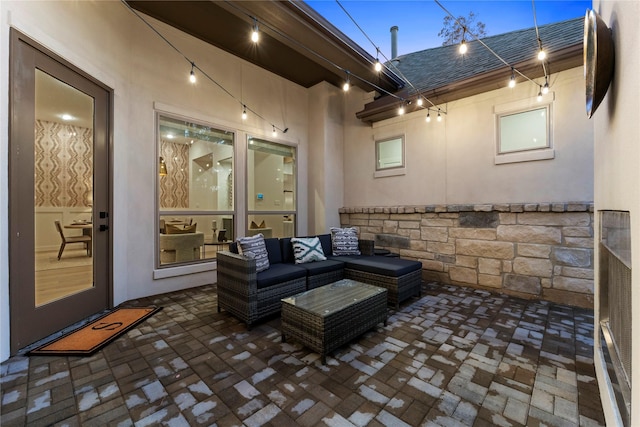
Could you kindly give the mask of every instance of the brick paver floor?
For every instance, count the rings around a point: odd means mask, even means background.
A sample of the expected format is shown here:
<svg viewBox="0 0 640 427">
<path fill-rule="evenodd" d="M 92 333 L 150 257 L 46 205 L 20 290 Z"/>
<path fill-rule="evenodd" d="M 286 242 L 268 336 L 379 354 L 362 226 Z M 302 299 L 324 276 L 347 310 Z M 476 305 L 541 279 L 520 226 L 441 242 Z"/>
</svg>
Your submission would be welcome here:
<svg viewBox="0 0 640 427">
<path fill-rule="evenodd" d="M 605 425 L 593 364 L 593 312 L 561 305 L 519 299 L 471 289 L 430 283 L 423 286 L 423 297 L 406 301 L 397 312 L 391 311 L 386 328 L 382 324 L 327 357 L 327 365 L 320 364 L 320 356 L 295 342 L 281 343 L 279 318 L 270 319 L 249 330 L 227 312 L 217 313 L 215 285 L 131 301 L 123 305 L 159 305 L 162 310 L 90 357 L 39 357 L 16 356 L 1 364 L 0 425 L 191 426 L 208 425 L 227 426 L 297 425 L 306 426 L 592 426 Z"/>
</svg>

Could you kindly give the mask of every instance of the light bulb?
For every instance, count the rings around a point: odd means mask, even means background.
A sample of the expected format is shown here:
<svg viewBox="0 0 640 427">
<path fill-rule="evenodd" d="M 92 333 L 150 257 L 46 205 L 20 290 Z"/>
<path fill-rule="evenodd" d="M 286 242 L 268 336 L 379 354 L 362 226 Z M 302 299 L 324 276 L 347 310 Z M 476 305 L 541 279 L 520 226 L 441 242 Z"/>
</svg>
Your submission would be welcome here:
<svg viewBox="0 0 640 427">
<path fill-rule="evenodd" d="M 538 60 L 542 61 L 543 60 L 546 58 L 546 52 L 541 48 L 539 51 L 537 56 Z"/>
<path fill-rule="evenodd" d="M 465 40 L 462 40 L 462 41 L 459 46 L 459 52 L 460 54 L 464 54 L 466 53 L 468 48 Z"/>
<path fill-rule="evenodd" d="M 442 117 L 440 113 L 441 112 L 438 112 L 437 121 L 440 122 L 442 121 Z"/>
<path fill-rule="evenodd" d="M 272 136 L 275 137 L 277 136 L 277 132 L 275 126 L 273 126 L 272 131 Z"/>
<path fill-rule="evenodd" d="M 418 106 L 422 106 L 423 104 L 423 100 L 422 98 L 418 98 L 417 103 Z"/>
<path fill-rule="evenodd" d="M 243 109 L 242 116 L 242 120 L 246 120 L 247 118 L 247 114 L 246 109 Z"/>
<path fill-rule="evenodd" d="M 194 70 L 195 64 L 194 62 L 191 62 L 192 67 L 190 73 L 189 79 L 191 83 L 195 83 L 196 82 L 196 78 Z"/>
<path fill-rule="evenodd" d="M 257 22 L 255 23 L 254 24 L 253 29 L 251 35 L 251 41 L 255 43 L 257 43 L 259 40 L 259 35 Z"/>
<path fill-rule="evenodd" d="M 540 102 L 541 102 L 543 98 L 542 89 L 541 87 L 540 89 L 537 96 L 537 101 Z"/>
<path fill-rule="evenodd" d="M 549 91 L 549 86 L 548 81 L 546 81 L 544 86 L 542 88 L 542 94 L 547 94 Z"/>
<path fill-rule="evenodd" d="M 382 64 L 378 61 L 380 60 L 376 59 L 376 62 L 374 66 L 376 72 L 380 72 L 382 69 Z"/>
<path fill-rule="evenodd" d="M 404 106 L 400 106 L 398 110 L 398 114 L 401 115 L 402 115 L 405 113 L 405 109 Z"/>
<path fill-rule="evenodd" d="M 425 121 L 426 121 L 428 124 L 431 120 L 430 114 L 429 111 L 426 117 Z"/>
<path fill-rule="evenodd" d="M 350 84 L 348 79 L 343 85 L 343 91 L 345 91 L 345 92 L 349 91 L 350 87 Z"/>
</svg>

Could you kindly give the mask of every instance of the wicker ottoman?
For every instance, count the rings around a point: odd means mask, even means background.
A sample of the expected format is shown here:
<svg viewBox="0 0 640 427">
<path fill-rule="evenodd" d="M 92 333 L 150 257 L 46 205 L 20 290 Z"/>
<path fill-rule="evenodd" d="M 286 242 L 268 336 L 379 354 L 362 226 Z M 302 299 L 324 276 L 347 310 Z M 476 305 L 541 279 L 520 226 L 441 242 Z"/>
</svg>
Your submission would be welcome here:
<svg viewBox="0 0 640 427">
<path fill-rule="evenodd" d="M 345 279 L 331 284 L 310 290 L 282 300 L 281 320 L 282 324 L 282 342 L 286 342 L 286 337 L 292 337 L 313 350 L 321 354 L 321 360 L 324 365 L 328 353 L 352 340 L 381 322 L 386 326 L 387 312 L 387 289 L 361 283 L 353 280 Z"/>
</svg>

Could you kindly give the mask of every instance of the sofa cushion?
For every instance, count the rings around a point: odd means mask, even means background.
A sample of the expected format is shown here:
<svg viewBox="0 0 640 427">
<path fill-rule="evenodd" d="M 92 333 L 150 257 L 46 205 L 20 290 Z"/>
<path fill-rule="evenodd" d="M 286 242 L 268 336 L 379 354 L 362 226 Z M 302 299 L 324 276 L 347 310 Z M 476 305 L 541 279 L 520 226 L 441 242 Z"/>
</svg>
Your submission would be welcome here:
<svg viewBox="0 0 640 427">
<path fill-rule="evenodd" d="M 332 255 L 332 249 L 331 234 L 324 234 L 316 236 L 320 239 L 320 240 L 323 250 L 325 256 L 327 257 Z"/>
<path fill-rule="evenodd" d="M 282 259 L 280 243 L 278 238 L 265 238 L 265 244 L 268 255 L 269 263 L 272 264 L 281 263 Z"/>
<path fill-rule="evenodd" d="M 307 270 L 293 264 L 277 263 L 278 264 L 271 265 L 269 269 L 263 271 L 257 274 L 257 288 L 262 289 L 288 281 L 301 278 L 305 278 L 307 274 Z"/>
<path fill-rule="evenodd" d="M 297 264 L 297 266 L 305 268 L 307 271 L 308 276 L 312 276 L 316 275 L 335 271 L 340 270 L 344 268 L 344 264 L 342 261 L 332 260 L 327 260 L 308 263 L 302 264 Z"/>
<path fill-rule="evenodd" d="M 358 244 L 358 236 L 356 228 L 350 227 L 345 228 L 331 227 L 332 245 L 332 253 L 334 256 L 347 255 L 361 255 Z"/>
<path fill-rule="evenodd" d="M 249 237 L 243 237 L 238 239 L 239 246 L 242 252 L 242 254 L 248 257 L 255 258 L 256 262 L 256 271 L 259 272 L 269 269 L 270 266 L 269 261 L 269 257 L 265 243 L 265 239 L 261 233 L 257 234 L 257 235 Z"/>
<path fill-rule="evenodd" d="M 282 263 L 295 263 L 295 258 L 293 252 L 293 247 L 291 243 L 291 237 L 287 237 L 285 238 L 280 238 L 280 243 L 282 258 Z"/>
<path fill-rule="evenodd" d="M 296 264 L 301 264 L 326 260 L 320 241 L 318 237 L 299 238 L 293 237 L 291 241 Z"/>
<path fill-rule="evenodd" d="M 329 258 L 331 259 L 344 262 L 346 268 L 392 277 L 399 277 L 422 268 L 422 264 L 418 261 L 409 260 L 398 258 L 391 258 L 375 256 L 338 256 Z"/>
</svg>

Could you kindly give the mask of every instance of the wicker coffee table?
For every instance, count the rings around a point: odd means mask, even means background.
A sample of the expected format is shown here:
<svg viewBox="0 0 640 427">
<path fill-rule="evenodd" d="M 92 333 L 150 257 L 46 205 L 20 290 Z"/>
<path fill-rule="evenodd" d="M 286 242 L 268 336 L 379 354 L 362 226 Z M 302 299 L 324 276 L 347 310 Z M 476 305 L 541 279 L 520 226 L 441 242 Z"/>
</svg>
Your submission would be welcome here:
<svg viewBox="0 0 640 427">
<path fill-rule="evenodd" d="M 320 354 L 322 363 L 326 364 L 326 355 L 330 352 L 357 337 L 382 321 L 386 327 L 387 311 L 387 289 L 366 284 L 349 279 L 345 279 L 286 298 L 282 299 L 281 319 L 282 323 L 282 342 L 286 342 L 286 337 L 292 337 Z"/>
</svg>

